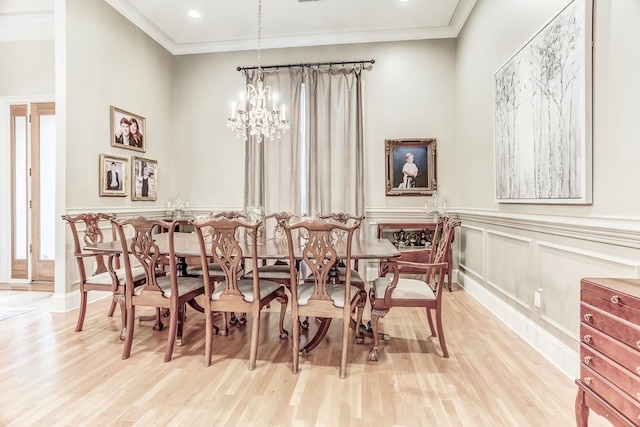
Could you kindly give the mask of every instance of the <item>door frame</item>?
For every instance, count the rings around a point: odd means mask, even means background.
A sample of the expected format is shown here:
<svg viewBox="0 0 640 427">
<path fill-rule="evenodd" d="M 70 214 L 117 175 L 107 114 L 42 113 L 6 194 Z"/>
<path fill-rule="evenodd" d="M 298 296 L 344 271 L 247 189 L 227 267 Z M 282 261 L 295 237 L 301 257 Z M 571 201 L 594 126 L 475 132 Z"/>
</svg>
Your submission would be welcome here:
<svg viewBox="0 0 640 427">
<path fill-rule="evenodd" d="M 11 220 L 11 147 L 9 143 L 0 143 L 0 255 L 0 283 L 4 283 L 29 284 L 30 280 L 11 278 L 11 243 L 12 239 Z M 10 130 L 9 109 L 11 104 L 26 104 L 50 102 L 55 103 L 55 95 L 43 95 L 39 96 L 14 96 L 0 97 L 0 141 L 10 142 Z M 29 215 L 28 224 L 30 230 L 31 228 L 31 215 Z M 29 272 L 31 278 L 31 266 L 30 262 L 28 266 Z"/>
</svg>

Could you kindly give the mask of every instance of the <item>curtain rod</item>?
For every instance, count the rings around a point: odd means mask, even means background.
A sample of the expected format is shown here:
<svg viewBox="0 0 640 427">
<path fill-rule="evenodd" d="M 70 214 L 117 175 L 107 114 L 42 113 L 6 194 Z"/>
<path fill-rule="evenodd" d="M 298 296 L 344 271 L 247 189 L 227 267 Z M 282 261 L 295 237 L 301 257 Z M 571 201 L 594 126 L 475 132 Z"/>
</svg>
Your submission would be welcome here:
<svg viewBox="0 0 640 427">
<path fill-rule="evenodd" d="M 262 66 L 261 69 L 271 69 L 300 67 L 323 66 L 343 65 L 352 64 L 360 64 L 364 65 L 366 63 L 375 64 L 375 58 L 370 60 L 351 61 L 333 62 L 307 63 L 292 64 L 282 65 L 278 65 Z M 237 71 L 249 70 L 253 70 L 258 68 L 257 66 L 249 67 L 242 67 L 238 66 Z"/>
</svg>

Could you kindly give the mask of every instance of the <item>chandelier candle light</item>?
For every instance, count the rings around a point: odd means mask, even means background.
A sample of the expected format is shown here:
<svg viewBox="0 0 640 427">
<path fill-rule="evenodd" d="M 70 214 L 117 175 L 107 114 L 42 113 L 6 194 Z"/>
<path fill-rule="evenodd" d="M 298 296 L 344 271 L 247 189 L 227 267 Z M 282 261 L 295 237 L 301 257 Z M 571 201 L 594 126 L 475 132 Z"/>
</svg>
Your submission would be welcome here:
<svg viewBox="0 0 640 427">
<path fill-rule="evenodd" d="M 227 127 L 236 132 L 237 136 L 243 135 L 245 142 L 248 138 L 247 131 L 251 136 L 256 136 L 259 143 L 265 137 L 273 140 L 275 135 L 278 139 L 290 128 L 290 123 L 285 117 L 285 105 L 279 111 L 276 106 L 276 96 L 271 93 L 271 87 L 264 84 L 261 63 L 261 23 L 262 13 L 261 8 L 262 0 L 258 0 L 258 60 L 256 85 L 248 84 L 246 90 L 248 105 L 244 102 L 246 97 L 242 94 L 240 105 L 232 104 L 231 115 L 227 121 Z M 271 101 L 271 110 L 267 107 L 268 100 Z"/>
</svg>

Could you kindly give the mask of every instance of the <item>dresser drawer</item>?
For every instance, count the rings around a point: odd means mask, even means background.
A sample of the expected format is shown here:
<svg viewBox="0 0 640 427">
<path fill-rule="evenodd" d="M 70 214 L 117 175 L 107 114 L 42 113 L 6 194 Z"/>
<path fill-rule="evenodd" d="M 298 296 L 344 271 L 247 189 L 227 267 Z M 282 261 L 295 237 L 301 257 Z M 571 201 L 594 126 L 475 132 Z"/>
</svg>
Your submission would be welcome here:
<svg viewBox="0 0 640 427">
<path fill-rule="evenodd" d="M 637 372 L 632 372 L 625 368 L 619 364 L 593 349 L 591 349 L 582 344 L 580 353 L 582 365 L 587 366 L 601 375 L 626 393 L 630 398 L 640 402 L 640 377 Z"/>
<path fill-rule="evenodd" d="M 592 348 L 623 366 L 631 372 L 639 372 L 640 366 L 640 351 L 626 345 L 590 326 L 581 322 L 580 332 L 581 336 L 581 343 L 588 348 Z"/>
<path fill-rule="evenodd" d="M 615 317 L 606 312 L 585 303 L 581 303 L 580 308 L 580 313 L 582 322 L 591 326 L 627 344 L 635 349 L 640 350 L 640 327 L 627 321 Z"/>
<path fill-rule="evenodd" d="M 640 318 L 640 312 L 636 306 L 638 301 L 624 294 L 618 293 L 601 288 L 599 293 L 583 287 L 581 290 L 581 301 L 627 321 L 637 323 Z"/>
<path fill-rule="evenodd" d="M 581 378 L 582 382 L 625 416 L 634 423 L 640 423 L 640 402 L 631 398 L 609 381 L 596 372 L 587 367 L 581 363 Z"/>
</svg>

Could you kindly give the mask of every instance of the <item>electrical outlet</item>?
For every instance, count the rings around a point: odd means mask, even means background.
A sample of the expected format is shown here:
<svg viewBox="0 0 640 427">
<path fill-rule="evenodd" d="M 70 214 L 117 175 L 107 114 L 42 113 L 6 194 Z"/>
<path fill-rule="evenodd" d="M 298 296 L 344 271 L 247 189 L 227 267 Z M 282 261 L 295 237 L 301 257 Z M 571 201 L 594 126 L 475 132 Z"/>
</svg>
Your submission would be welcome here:
<svg viewBox="0 0 640 427">
<path fill-rule="evenodd" d="M 541 302 L 543 289 L 541 288 L 536 290 L 534 296 L 535 294 L 534 301 L 534 306 L 537 308 L 541 308 Z"/>
</svg>

